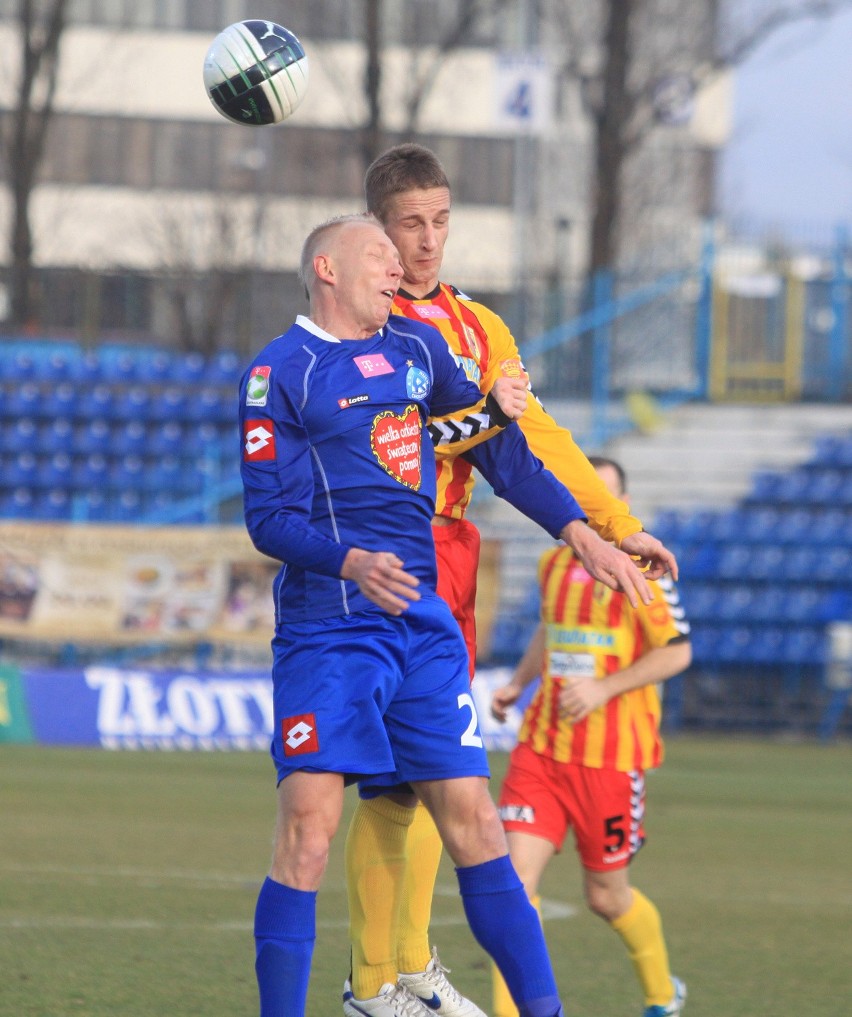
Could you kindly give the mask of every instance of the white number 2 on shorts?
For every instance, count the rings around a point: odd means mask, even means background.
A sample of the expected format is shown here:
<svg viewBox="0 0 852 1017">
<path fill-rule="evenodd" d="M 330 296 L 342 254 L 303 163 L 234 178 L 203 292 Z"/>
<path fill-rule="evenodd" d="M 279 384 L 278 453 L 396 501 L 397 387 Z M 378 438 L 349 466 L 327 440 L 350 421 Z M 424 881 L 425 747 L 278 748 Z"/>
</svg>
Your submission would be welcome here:
<svg viewBox="0 0 852 1017">
<path fill-rule="evenodd" d="M 482 748 L 483 744 L 481 737 L 476 732 L 478 722 L 478 718 L 474 702 L 472 696 L 468 693 L 458 695 L 458 703 L 459 709 L 466 707 L 470 710 L 471 716 L 469 725 L 461 737 L 461 745 Z"/>
</svg>

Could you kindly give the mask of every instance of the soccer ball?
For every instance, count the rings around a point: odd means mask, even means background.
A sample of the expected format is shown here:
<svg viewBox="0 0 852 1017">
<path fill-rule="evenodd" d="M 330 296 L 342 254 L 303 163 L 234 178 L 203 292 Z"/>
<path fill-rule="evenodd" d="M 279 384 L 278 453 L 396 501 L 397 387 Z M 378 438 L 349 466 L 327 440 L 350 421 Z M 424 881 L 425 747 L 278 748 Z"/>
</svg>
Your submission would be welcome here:
<svg viewBox="0 0 852 1017">
<path fill-rule="evenodd" d="M 289 30 L 273 22 L 264 20 L 247 20 L 230 25 L 214 39 L 204 60 L 203 77 L 206 90 L 213 104 L 222 115 L 233 122 L 255 126 L 279 123 L 289 117 L 299 105 L 306 92 L 308 77 L 308 59 L 298 38 Z"/>
</svg>

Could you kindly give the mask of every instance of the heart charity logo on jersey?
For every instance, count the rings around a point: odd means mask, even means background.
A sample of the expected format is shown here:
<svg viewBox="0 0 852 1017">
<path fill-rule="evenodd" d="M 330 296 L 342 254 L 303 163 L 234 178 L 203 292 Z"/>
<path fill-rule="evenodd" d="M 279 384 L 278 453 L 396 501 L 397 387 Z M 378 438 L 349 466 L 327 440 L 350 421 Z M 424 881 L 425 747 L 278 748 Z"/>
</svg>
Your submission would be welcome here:
<svg viewBox="0 0 852 1017">
<path fill-rule="evenodd" d="M 390 411 L 384 411 L 375 417 L 372 425 L 370 437 L 371 450 L 384 470 L 397 481 L 413 490 L 419 490 L 422 480 L 421 457 L 421 420 L 417 406 L 409 405 L 401 415 Z"/>
</svg>

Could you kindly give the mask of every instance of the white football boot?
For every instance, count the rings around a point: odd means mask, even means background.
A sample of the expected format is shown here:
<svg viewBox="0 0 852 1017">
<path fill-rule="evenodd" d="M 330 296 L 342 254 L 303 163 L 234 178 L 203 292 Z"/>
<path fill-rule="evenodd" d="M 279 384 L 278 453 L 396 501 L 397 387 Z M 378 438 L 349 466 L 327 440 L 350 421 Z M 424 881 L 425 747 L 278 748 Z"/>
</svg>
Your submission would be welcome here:
<svg viewBox="0 0 852 1017">
<path fill-rule="evenodd" d="M 470 1000 L 460 994 L 451 984 L 445 976 L 451 970 L 441 965 L 436 949 L 433 945 L 432 958 L 423 972 L 398 974 L 399 983 L 420 1000 L 428 1012 L 439 1017 L 486 1017 L 485 1013 Z"/>
<path fill-rule="evenodd" d="M 377 996 L 365 999 L 358 999 L 354 997 L 349 980 L 344 983 L 343 1000 L 343 1012 L 346 1017 L 433 1017 L 434 1012 L 398 982 L 395 986 L 389 983 L 383 984 Z"/>
</svg>

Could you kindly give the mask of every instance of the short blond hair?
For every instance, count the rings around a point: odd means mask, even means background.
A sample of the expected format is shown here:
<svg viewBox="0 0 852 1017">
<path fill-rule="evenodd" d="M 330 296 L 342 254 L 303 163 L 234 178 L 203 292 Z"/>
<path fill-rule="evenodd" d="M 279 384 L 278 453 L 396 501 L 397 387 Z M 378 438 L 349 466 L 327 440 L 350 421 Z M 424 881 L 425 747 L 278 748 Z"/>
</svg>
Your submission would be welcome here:
<svg viewBox="0 0 852 1017">
<path fill-rule="evenodd" d="M 373 225 L 382 230 L 380 222 L 371 213 L 350 213 L 331 218 L 317 225 L 310 231 L 303 244 L 300 260 L 299 271 L 299 276 L 308 294 L 314 278 L 313 267 L 313 260 L 320 251 L 322 243 L 326 241 L 330 234 L 351 223 L 356 223 Z"/>
</svg>

